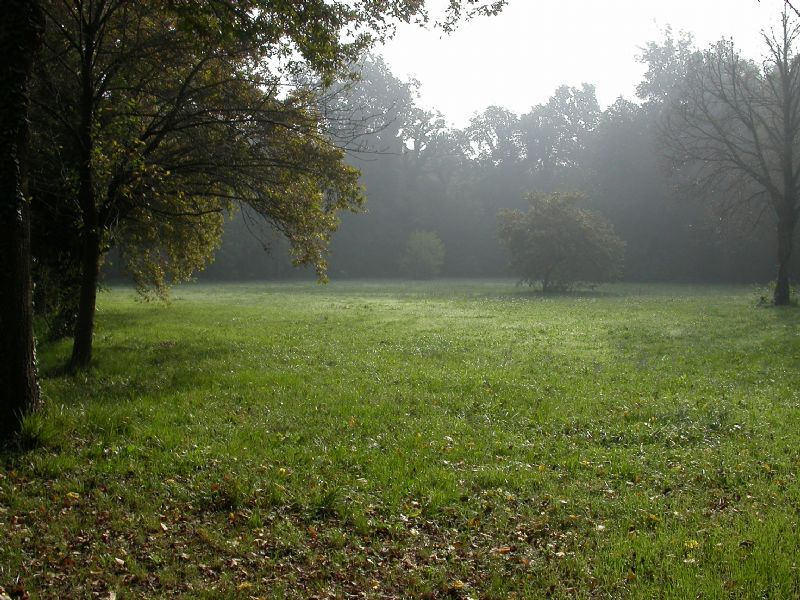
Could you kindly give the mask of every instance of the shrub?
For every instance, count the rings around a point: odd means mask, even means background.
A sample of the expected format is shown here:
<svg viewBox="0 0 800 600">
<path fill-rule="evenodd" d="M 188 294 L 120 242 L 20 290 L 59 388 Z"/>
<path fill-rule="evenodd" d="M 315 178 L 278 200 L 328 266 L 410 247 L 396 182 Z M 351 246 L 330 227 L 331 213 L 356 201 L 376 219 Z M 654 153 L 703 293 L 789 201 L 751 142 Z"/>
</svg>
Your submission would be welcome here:
<svg viewBox="0 0 800 600">
<path fill-rule="evenodd" d="M 399 262 L 400 269 L 403 274 L 412 278 L 425 279 L 433 278 L 439 274 L 444 263 L 445 251 L 444 244 L 435 232 L 416 230 L 410 234 L 404 251 Z"/>
<path fill-rule="evenodd" d="M 527 198 L 530 206 L 527 212 L 515 210 L 504 210 L 499 213 L 499 237 L 510 253 L 512 270 L 525 282 L 531 285 L 541 283 L 543 292 L 567 288 L 577 283 L 595 283 L 616 280 L 621 274 L 625 243 L 614 233 L 612 226 L 600 215 L 579 207 L 583 197 L 577 194 L 548 194 L 530 193 Z"/>
</svg>

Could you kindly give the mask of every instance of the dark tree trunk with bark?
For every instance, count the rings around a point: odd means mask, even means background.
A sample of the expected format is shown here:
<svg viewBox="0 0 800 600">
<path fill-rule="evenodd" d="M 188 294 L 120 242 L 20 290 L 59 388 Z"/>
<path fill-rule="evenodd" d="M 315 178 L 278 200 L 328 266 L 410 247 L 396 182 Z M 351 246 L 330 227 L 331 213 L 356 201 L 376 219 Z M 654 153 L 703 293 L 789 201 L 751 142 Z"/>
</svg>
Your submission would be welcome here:
<svg viewBox="0 0 800 600">
<path fill-rule="evenodd" d="M 99 240 L 96 232 L 85 232 L 83 243 L 81 263 L 81 278 L 79 303 L 70 368 L 78 369 L 87 367 L 91 361 L 97 290 L 99 275 Z"/>
<path fill-rule="evenodd" d="M 29 141 L 28 115 L 30 78 L 34 59 L 41 44 L 44 27 L 44 18 L 38 3 L 31 0 L 7 0 L 3 7 L 0 29 L 0 53 L 2 60 L 0 67 L 0 89 L 4 93 L 0 102 L 0 439 L 8 439 L 19 428 L 21 415 L 39 408 L 40 398 L 36 369 L 34 336 L 30 255 L 29 202 L 26 197 L 27 187 L 26 161 Z"/>
<path fill-rule="evenodd" d="M 72 354 L 69 366 L 72 370 L 86 367 L 91 363 L 97 290 L 99 274 L 100 240 L 100 227 L 98 209 L 96 203 L 92 165 L 93 140 L 92 131 L 95 102 L 94 96 L 93 65 L 95 48 L 94 41 L 95 27 L 93 23 L 84 23 L 85 45 L 82 49 L 80 123 L 78 135 L 79 169 L 79 188 L 78 193 L 83 222 L 81 258 L 81 279 L 79 303 Z"/>
</svg>

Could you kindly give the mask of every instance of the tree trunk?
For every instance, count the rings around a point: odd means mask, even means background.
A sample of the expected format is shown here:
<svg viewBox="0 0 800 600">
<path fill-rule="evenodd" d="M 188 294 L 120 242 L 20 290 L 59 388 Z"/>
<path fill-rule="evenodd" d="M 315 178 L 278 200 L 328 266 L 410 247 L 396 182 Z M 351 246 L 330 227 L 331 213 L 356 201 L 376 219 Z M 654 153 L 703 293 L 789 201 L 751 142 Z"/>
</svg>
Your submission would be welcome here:
<svg viewBox="0 0 800 600">
<path fill-rule="evenodd" d="M 543 277 L 542 282 L 542 292 L 545 293 L 549 292 L 550 289 L 551 277 L 558 265 L 562 261 L 558 261 L 547 269 Z"/>
<path fill-rule="evenodd" d="M 7 439 L 19 429 L 21 415 L 39 408 L 40 400 L 35 357 L 30 256 L 29 201 L 27 197 L 27 173 L 29 85 L 35 55 L 41 45 L 45 19 L 38 4 L 30 0 L 8 0 L 4 7 L 0 32 L 0 52 L 3 58 L 0 68 L 0 88 L 4 93 L 0 108 L 0 391 L 0 439 Z"/>
<path fill-rule="evenodd" d="M 796 222 L 796 216 L 793 211 L 787 211 L 791 214 L 785 214 L 779 215 L 777 228 L 778 248 L 778 271 L 774 295 L 774 305 L 781 306 L 789 305 L 791 301 L 790 288 L 789 271 L 790 261 L 792 253 L 793 239 Z"/>
<path fill-rule="evenodd" d="M 73 370 L 87 367 L 91 362 L 97 291 L 99 276 L 100 245 L 99 224 L 99 215 L 96 207 L 89 151 L 79 171 L 80 183 L 79 198 L 82 209 L 83 223 L 81 258 L 81 276 L 79 302 L 72 353 L 69 368 Z"/>
<path fill-rule="evenodd" d="M 98 279 L 99 275 L 100 233 L 99 215 L 95 196 L 92 159 L 93 146 L 92 129 L 94 113 L 93 61 L 94 53 L 94 23 L 84 23 L 85 46 L 82 50 L 80 123 L 78 137 L 79 166 L 78 170 L 79 184 L 78 197 L 83 222 L 81 260 L 81 280 L 78 313 L 75 329 L 73 348 L 69 368 L 73 370 L 87 367 L 91 362 Z"/>
<path fill-rule="evenodd" d="M 84 235 L 81 263 L 81 278 L 79 304 L 72 353 L 69 366 L 72 370 L 86 368 L 91 362 L 97 290 L 99 275 L 99 240 L 95 230 L 94 234 L 87 231 Z"/>
</svg>

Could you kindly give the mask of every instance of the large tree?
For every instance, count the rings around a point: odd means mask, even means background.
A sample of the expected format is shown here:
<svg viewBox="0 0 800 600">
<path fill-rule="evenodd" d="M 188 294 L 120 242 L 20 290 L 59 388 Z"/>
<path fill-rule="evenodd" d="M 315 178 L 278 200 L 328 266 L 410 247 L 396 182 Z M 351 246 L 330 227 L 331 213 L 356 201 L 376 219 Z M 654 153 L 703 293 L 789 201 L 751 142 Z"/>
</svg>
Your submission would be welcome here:
<svg viewBox="0 0 800 600">
<path fill-rule="evenodd" d="M 27 196 L 27 158 L 29 137 L 28 118 L 30 78 L 34 59 L 41 45 L 44 21 L 38 2 L 27 0 L 9 0 L 4 4 L 0 24 L 0 49 L 3 59 L 0 69 L 0 220 L 0 391 L 0 440 L 6 439 L 19 428 L 21 414 L 36 408 L 39 403 L 32 318 L 30 263 L 29 202 Z"/>
<path fill-rule="evenodd" d="M 90 362 L 98 276 L 104 251 L 116 244 L 139 283 L 161 285 L 168 277 L 184 278 L 207 260 L 219 238 L 223 215 L 239 202 L 249 206 L 287 236 L 298 263 L 311 264 L 325 274 L 325 250 L 339 210 L 357 208 L 361 202 L 356 171 L 343 163 L 343 154 L 332 138 L 319 92 L 360 52 L 391 33 L 395 21 L 426 21 L 424 3 L 413 0 L 396 0 L 386 3 L 313 0 L 299 4 L 288 0 L 132 2 L 128 0 L 50 0 L 44 4 L 51 26 L 40 71 L 39 113 L 46 147 L 63 149 L 68 184 L 77 200 L 81 280 L 71 366 L 82 367 Z M 451 0 L 438 23 L 447 30 L 461 17 L 497 12 L 503 4 Z"/>
<path fill-rule="evenodd" d="M 766 59 L 760 64 L 745 59 L 739 55 L 732 41 L 721 41 L 705 52 L 694 55 L 679 93 L 675 95 L 665 130 L 670 155 L 678 167 L 689 172 L 705 194 L 716 199 L 726 211 L 745 207 L 774 217 L 776 231 L 777 271 L 774 302 L 777 306 L 790 303 L 789 269 L 800 203 L 800 60 L 795 47 L 800 31 L 799 23 L 784 13 L 778 30 L 764 35 L 767 51 Z"/>
</svg>

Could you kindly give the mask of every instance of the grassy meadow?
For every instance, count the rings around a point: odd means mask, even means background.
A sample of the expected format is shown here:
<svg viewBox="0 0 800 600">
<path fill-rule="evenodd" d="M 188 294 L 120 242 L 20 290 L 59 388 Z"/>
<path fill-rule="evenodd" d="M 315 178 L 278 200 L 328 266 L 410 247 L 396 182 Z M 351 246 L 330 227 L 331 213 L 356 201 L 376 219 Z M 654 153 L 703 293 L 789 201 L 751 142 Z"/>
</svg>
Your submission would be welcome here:
<svg viewBox="0 0 800 600">
<path fill-rule="evenodd" d="M 59 371 L 70 353 L 67 342 L 39 348 L 46 412 L 27 421 L 19 447 L 0 454 L 0 584 L 11 598 L 544 598 L 800 598 L 800 310 L 756 307 L 760 292 L 753 287 L 607 286 L 592 292 L 543 297 L 509 281 L 448 281 L 195 285 L 176 288 L 170 304 L 138 302 L 131 289 L 112 289 L 100 294 L 94 368 L 74 377 Z"/>
</svg>

